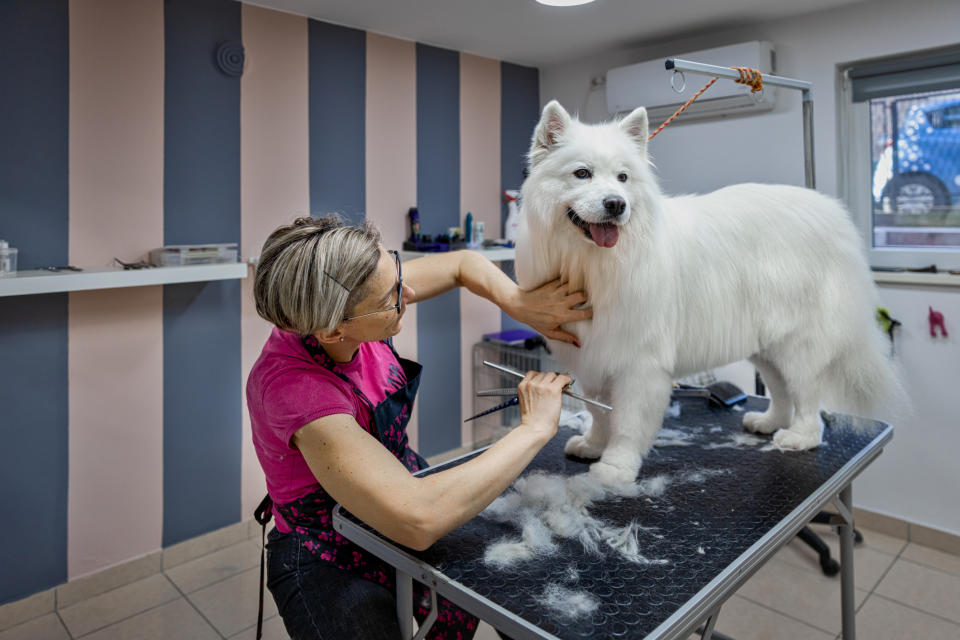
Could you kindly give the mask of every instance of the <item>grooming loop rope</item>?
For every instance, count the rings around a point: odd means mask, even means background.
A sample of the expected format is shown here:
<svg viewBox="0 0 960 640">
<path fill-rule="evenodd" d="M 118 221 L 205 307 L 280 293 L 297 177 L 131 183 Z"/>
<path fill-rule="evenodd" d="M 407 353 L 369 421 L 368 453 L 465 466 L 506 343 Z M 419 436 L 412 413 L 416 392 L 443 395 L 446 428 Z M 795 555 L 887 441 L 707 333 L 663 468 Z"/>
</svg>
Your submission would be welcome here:
<svg viewBox="0 0 960 640">
<path fill-rule="evenodd" d="M 762 75 L 759 70 L 742 67 L 729 67 L 738 71 L 740 75 L 739 79 L 733 80 L 737 83 L 747 85 L 751 87 L 751 93 L 762 92 L 763 88 Z M 718 80 L 718 76 L 714 76 L 705 86 L 698 91 L 665 121 L 653 133 L 648 136 L 648 141 L 653 139 L 657 135 Z"/>
</svg>

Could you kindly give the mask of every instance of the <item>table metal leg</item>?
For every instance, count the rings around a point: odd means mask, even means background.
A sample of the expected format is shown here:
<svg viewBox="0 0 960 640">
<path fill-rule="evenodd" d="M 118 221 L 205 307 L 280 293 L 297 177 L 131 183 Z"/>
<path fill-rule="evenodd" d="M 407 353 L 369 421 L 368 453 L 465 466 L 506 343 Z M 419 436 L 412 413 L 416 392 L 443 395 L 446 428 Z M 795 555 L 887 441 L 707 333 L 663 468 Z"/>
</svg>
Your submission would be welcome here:
<svg viewBox="0 0 960 640">
<path fill-rule="evenodd" d="M 413 622 L 412 583 L 412 577 L 398 570 L 396 572 L 396 589 L 397 611 L 398 619 L 401 632 L 401 636 L 403 640 L 410 640 L 413 636 Z"/>
<path fill-rule="evenodd" d="M 431 599 L 431 609 L 429 614 L 420 626 L 420 628 L 414 640 L 423 640 L 429 632 L 433 625 L 438 615 L 438 605 L 436 589 L 430 589 Z"/>
<path fill-rule="evenodd" d="M 839 494 L 839 503 L 846 508 L 841 510 L 841 514 L 846 522 L 840 526 L 841 599 L 842 603 L 842 640 L 855 640 L 855 590 L 854 561 L 854 531 L 852 493 L 851 485 L 848 484 Z"/>
<path fill-rule="evenodd" d="M 705 623 L 701 636 L 701 640 L 712 640 L 714 633 L 714 629 L 720 610 L 719 607 L 711 612 Z"/>
</svg>

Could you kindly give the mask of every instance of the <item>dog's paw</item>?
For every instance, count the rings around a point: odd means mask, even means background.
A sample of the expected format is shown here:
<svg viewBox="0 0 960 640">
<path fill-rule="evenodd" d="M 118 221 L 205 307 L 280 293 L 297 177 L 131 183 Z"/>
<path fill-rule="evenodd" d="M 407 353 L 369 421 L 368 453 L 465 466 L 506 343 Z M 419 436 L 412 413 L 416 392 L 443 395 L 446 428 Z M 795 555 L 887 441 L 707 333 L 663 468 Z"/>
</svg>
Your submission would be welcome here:
<svg viewBox="0 0 960 640">
<path fill-rule="evenodd" d="M 612 486 L 627 485 L 633 483 L 637 476 L 639 469 L 635 468 L 625 468 L 613 465 L 607 462 L 599 461 L 591 465 L 590 470 L 590 475 L 595 478 L 602 484 L 606 486 Z"/>
<path fill-rule="evenodd" d="M 602 453 L 603 449 L 591 444 L 584 435 L 573 435 L 567 442 L 565 446 L 565 453 L 576 457 L 588 459 L 595 459 L 600 457 Z"/>
<path fill-rule="evenodd" d="M 767 434 L 773 433 L 784 426 L 777 424 L 773 424 L 771 420 L 772 416 L 765 412 L 748 412 L 744 414 L 742 424 L 744 429 L 754 433 Z"/>
<path fill-rule="evenodd" d="M 812 433 L 800 432 L 788 429 L 781 429 L 775 433 L 773 440 L 774 445 L 782 449 L 799 450 L 805 450 L 817 447 L 820 443 L 820 437 L 819 433 Z"/>
</svg>

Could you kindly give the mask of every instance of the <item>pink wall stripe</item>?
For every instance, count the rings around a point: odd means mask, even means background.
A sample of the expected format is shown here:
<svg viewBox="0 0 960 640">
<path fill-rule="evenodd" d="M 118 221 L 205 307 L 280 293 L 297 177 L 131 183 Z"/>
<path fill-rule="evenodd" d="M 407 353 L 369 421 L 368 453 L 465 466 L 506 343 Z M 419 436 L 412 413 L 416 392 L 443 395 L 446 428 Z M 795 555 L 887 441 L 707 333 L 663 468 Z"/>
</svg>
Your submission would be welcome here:
<svg viewBox="0 0 960 640">
<path fill-rule="evenodd" d="M 241 87 L 241 254 L 245 258 L 258 256 L 266 237 L 278 226 L 289 223 L 298 216 L 309 215 L 308 98 L 308 47 L 306 18 L 244 4 L 242 8 L 242 31 L 247 60 Z M 241 313 L 242 351 L 242 378 L 244 383 L 266 340 L 272 327 L 256 314 L 252 293 L 254 269 L 250 269 L 249 277 L 244 281 Z M 242 520 L 248 519 L 266 491 L 264 478 L 253 448 L 245 395 L 241 389 L 243 408 L 242 470 Z"/>
<path fill-rule="evenodd" d="M 474 219 L 485 221 L 487 237 L 497 237 L 500 225 L 500 180 L 501 78 L 499 61 L 460 53 L 460 150 L 461 217 L 470 211 Z M 490 302 L 464 291 L 460 296 L 461 314 L 461 377 L 463 418 L 469 417 L 472 413 L 474 395 L 472 387 L 472 347 L 486 333 L 500 330 L 501 317 L 499 308 Z M 461 423 L 461 440 L 464 445 L 472 443 L 472 423 Z"/>
<path fill-rule="evenodd" d="M 162 526 L 162 290 L 161 286 L 71 293 L 69 305 L 69 442 L 68 579 L 76 578 L 160 549 Z M 134 261 L 163 242 L 163 1 L 159 0 L 132 3 L 121 0 L 70 1 L 69 263 L 82 267 L 109 265 L 114 257 Z"/>
<path fill-rule="evenodd" d="M 416 54 L 415 43 L 367 32 L 366 127 L 365 131 L 366 183 L 366 218 L 381 229 L 386 248 L 400 249 L 407 232 L 407 210 L 417 202 L 416 149 Z M 411 308 L 404 316 L 402 332 L 395 338 L 395 346 L 401 356 L 417 359 L 417 335 L 416 308 Z M 418 447 L 418 414 L 416 404 L 407 430 L 412 446 Z"/>
</svg>

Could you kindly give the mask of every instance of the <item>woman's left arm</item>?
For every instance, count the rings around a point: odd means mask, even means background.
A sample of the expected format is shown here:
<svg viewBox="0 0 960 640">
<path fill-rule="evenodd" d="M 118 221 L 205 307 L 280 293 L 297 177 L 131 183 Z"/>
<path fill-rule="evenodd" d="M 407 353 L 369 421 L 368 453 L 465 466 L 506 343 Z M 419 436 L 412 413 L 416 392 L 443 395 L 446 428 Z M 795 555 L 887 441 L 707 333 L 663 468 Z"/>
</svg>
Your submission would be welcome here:
<svg viewBox="0 0 960 640">
<path fill-rule="evenodd" d="M 582 291 L 569 291 L 567 284 L 557 279 L 531 291 L 522 291 L 499 267 L 475 251 L 463 250 L 414 259 L 403 264 L 404 282 L 414 290 L 413 303 L 428 299 L 460 286 L 493 302 L 514 319 L 529 325 L 547 337 L 579 345 L 576 336 L 560 328 L 562 324 L 592 318 L 592 309 L 574 309 L 588 299 Z"/>
</svg>

